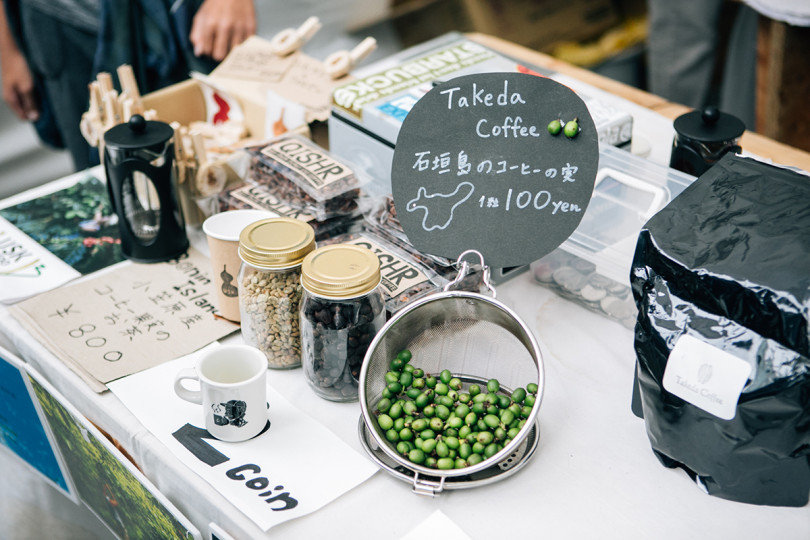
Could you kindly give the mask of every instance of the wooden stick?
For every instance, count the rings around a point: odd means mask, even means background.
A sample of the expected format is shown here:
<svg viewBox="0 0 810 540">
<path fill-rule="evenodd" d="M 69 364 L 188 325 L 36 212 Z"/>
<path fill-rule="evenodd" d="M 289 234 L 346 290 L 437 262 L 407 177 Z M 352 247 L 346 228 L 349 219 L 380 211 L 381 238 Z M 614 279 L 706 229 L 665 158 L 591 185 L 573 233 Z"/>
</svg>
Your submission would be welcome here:
<svg viewBox="0 0 810 540">
<path fill-rule="evenodd" d="M 97 80 L 99 83 L 102 95 L 114 90 L 114 87 L 111 74 L 107 72 L 100 72 L 97 76 Z"/>
<path fill-rule="evenodd" d="M 89 98 L 89 107 L 88 111 L 90 116 L 100 120 L 103 116 L 104 110 L 101 101 L 101 95 L 100 85 L 97 80 L 88 84 Z"/>
<path fill-rule="evenodd" d="M 133 100 L 133 114 L 143 114 L 143 106 L 141 96 L 132 67 L 128 64 L 123 64 L 117 68 L 118 77 L 121 84 L 122 93 L 124 93 Z"/>
<path fill-rule="evenodd" d="M 121 101 L 122 119 L 123 122 L 129 122 L 130 118 L 134 113 L 135 101 L 131 98 L 126 97 Z M 126 96 L 123 93 L 122 96 L 118 96 L 120 101 L 120 98 Z"/>
<path fill-rule="evenodd" d="M 117 97 L 117 93 L 115 90 L 111 90 L 103 94 L 102 99 L 105 115 L 103 119 L 104 131 L 120 123 L 120 114 L 117 109 L 118 102 Z"/>
</svg>

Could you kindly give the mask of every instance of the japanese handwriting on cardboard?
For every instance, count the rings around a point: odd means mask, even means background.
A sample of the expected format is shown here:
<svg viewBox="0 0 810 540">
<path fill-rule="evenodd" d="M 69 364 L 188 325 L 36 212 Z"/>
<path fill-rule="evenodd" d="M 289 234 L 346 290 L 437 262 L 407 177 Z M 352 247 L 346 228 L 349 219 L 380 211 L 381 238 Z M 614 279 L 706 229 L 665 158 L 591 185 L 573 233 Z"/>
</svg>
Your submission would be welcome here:
<svg viewBox="0 0 810 540">
<path fill-rule="evenodd" d="M 11 312 L 58 357 L 64 361 L 84 378 L 104 383 L 189 353 L 238 329 L 235 325 L 215 317 L 217 312 L 208 259 L 191 249 L 188 255 L 178 260 L 149 265 L 133 264 L 122 266 L 83 282 L 51 291 L 15 305 Z"/>
</svg>

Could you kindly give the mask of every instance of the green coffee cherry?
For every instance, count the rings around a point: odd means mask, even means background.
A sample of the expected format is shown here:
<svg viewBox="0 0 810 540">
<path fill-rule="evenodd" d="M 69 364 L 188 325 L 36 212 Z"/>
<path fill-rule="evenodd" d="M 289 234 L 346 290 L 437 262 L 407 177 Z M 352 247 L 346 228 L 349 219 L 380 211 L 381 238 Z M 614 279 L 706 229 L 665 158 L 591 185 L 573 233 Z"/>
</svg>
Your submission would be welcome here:
<svg viewBox="0 0 810 540">
<path fill-rule="evenodd" d="M 548 124 L 547 128 L 549 133 L 554 136 L 558 135 L 562 129 L 562 124 L 561 120 L 553 120 Z"/>
<path fill-rule="evenodd" d="M 578 119 L 574 118 L 576 119 L 570 121 L 565 124 L 563 131 L 566 137 L 572 139 L 578 135 L 580 128 L 579 129 Z"/>
</svg>

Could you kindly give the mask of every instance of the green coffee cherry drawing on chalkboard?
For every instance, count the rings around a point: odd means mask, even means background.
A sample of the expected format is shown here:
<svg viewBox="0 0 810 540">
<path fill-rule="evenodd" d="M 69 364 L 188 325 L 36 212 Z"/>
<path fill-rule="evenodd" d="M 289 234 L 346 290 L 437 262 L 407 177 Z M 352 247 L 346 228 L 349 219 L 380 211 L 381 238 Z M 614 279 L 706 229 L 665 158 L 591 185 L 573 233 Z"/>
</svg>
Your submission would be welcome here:
<svg viewBox="0 0 810 540">
<path fill-rule="evenodd" d="M 558 135 L 562 129 L 562 121 L 558 119 L 559 120 L 554 120 L 549 123 L 547 127 L 549 133 L 554 136 Z"/>
<path fill-rule="evenodd" d="M 566 137 L 572 139 L 578 135 L 580 128 L 578 122 L 578 118 L 574 118 L 576 119 L 570 121 L 565 124 L 563 131 Z"/>
</svg>

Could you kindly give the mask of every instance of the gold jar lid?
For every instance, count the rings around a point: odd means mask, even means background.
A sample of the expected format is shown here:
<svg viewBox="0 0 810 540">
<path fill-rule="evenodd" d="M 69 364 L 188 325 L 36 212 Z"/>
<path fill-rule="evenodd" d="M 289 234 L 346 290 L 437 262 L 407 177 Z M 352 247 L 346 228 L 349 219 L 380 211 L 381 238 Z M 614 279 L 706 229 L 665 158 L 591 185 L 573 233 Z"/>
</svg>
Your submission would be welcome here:
<svg viewBox="0 0 810 540">
<path fill-rule="evenodd" d="M 275 269 L 290 268 L 299 265 L 306 255 L 315 249 L 315 236 L 313 228 L 308 223 L 292 218 L 279 217 L 260 220 L 253 223 L 244 228 L 240 234 L 238 254 L 244 262 L 260 268 Z"/>
<path fill-rule="evenodd" d="M 372 251 L 364 247 L 346 244 L 335 244 L 321 247 L 307 255 L 304 259 L 302 265 L 301 283 L 306 290 L 315 295 L 341 299 L 356 297 L 369 293 L 379 284 L 381 279 L 379 259 Z"/>
</svg>

